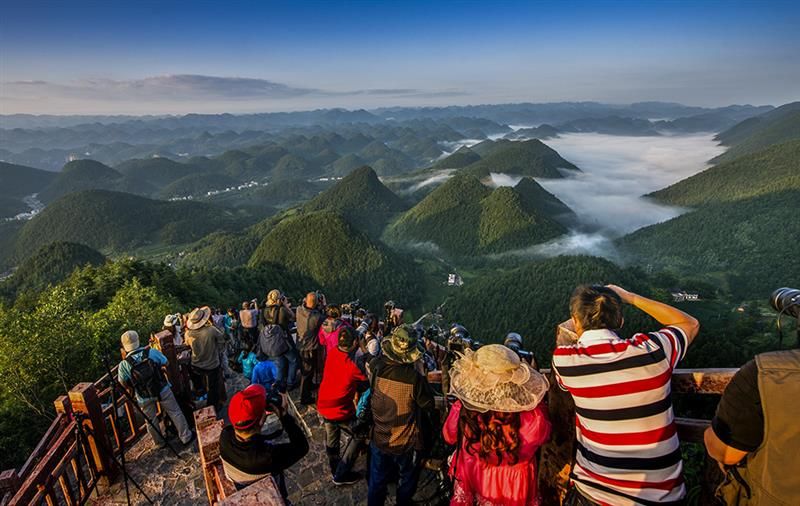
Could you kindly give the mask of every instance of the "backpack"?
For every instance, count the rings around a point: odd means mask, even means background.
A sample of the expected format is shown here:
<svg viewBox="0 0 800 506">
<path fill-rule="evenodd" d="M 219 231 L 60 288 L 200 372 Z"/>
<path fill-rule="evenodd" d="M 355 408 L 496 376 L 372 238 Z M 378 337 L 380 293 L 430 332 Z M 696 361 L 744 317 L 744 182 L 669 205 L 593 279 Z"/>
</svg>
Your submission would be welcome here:
<svg viewBox="0 0 800 506">
<path fill-rule="evenodd" d="M 270 322 L 266 323 L 259 335 L 258 352 L 258 360 L 262 361 L 272 357 L 277 357 L 282 355 L 290 350 L 287 334 L 283 328 L 277 324 L 277 314 Z"/>
<path fill-rule="evenodd" d="M 135 391 L 140 398 L 158 398 L 165 384 L 162 371 L 156 363 L 149 359 L 149 354 L 150 348 L 145 348 L 140 361 L 135 363 L 132 355 L 127 356 L 125 360 L 131 365 L 130 377 L 130 381 L 133 385 Z"/>
</svg>

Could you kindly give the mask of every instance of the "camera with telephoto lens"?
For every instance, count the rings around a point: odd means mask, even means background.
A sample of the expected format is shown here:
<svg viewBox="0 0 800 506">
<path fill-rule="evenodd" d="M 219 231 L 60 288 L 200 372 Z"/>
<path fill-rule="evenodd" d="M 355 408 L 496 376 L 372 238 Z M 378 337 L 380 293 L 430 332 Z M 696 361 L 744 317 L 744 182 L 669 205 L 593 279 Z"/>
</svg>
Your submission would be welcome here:
<svg viewBox="0 0 800 506">
<path fill-rule="evenodd" d="M 362 318 L 360 324 L 354 329 L 359 338 L 363 338 L 366 334 L 373 320 L 368 315 Z"/>
<path fill-rule="evenodd" d="M 391 300 L 390 300 L 384 303 L 384 321 L 389 321 L 396 306 L 395 302 Z"/>
<path fill-rule="evenodd" d="M 482 343 L 472 339 L 466 328 L 459 324 L 454 324 L 451 328 L 447 343 L 447 351 L 463 353 L 467 349 L 476 349 L 481 347 Z"/>
<path fill-rule="evenodd" d="M 800 290 L 791 288 L 784 287 L 778 289 L 773 292 L 770 298 L 770 302 L 773 308 L 781 315 L 785 314 L 800 319 Z"/>
<path fill-rule="evenodd" d="M 343 304 L 340 307 L 343 314 L 351 315 L 358 311 L 361 306 L 360 300 L 356 298 L 356 300 Z"/>
</svg>

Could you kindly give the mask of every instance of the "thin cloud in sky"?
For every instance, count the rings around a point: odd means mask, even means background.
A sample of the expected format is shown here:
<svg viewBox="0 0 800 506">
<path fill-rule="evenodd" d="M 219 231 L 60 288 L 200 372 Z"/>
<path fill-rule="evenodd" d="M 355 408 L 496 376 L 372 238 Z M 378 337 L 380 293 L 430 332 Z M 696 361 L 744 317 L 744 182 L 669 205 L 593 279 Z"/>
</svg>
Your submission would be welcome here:
<svg viewBox="0 0 800 506">
<path fill-rule="evenodd" d="M 401 88 L 395 89 L 369 89 L 337 91 L 293 86 L 265 79 L 242 77 L 226 77 L 190 74 L 177 74 L 126 80 L 98 79 L 88 79 L 67 83 L 38 80 L 2 82 L 5 100 L 34 99 L 38 97 L 59 98 L 71 98 L 116 101 L 146 100 L 151 101 L 191 101 L 207 99 L 218 100 L 278 100 L 302 97 L 327 97 L 369 95 L 391 97 L 459 96 L 467 94 L 459 90 L 428 90 Z"/>
</svg>

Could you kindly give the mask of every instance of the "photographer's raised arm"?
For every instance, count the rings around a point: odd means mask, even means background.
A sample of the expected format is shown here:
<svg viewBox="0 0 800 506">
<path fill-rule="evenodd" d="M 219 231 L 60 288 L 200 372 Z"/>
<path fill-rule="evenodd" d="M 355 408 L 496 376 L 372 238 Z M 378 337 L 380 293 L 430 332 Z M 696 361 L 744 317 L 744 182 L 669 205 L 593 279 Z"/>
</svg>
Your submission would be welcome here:
<svg viewBox="0 0 800 506">
<path fill-rule="evenodd" d="M 661 325 L 680 328 L 686 336 L 689 345 L 693 341 L 699 331 L 700 326 L 699 321 L 690 315 L 682 311 L 667 304 L 647 298 L 624 289 L 615 285 L 606 285 L 619 295 L 623 302 L 634 306 L 646 313 L 658 321 Z"/>
</svg>

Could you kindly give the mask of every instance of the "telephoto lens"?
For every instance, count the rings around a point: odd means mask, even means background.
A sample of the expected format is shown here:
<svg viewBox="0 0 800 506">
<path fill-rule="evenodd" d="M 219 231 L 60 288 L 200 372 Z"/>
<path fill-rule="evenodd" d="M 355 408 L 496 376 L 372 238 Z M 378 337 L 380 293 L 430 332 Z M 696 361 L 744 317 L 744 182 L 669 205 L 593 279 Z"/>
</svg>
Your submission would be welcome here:
<svg viewBox="0 0 800 506">
<path fill-rule="evenodd" d="M 771 294 L 770 302 L 773 308 L 780 314 L 785 314 L 796 318 L 800 318 L 800 290 L 791 288 L 784 287 L 776 290 Z"/>
</svg>

